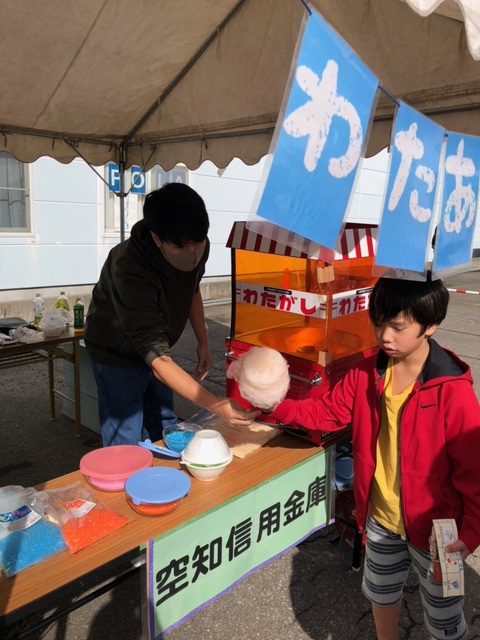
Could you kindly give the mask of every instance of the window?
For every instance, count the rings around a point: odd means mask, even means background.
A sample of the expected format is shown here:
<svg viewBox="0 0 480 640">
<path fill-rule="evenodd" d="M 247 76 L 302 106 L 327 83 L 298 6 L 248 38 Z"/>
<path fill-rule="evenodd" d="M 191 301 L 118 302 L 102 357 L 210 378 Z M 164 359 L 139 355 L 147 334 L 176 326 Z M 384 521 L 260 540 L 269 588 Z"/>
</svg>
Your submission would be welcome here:
<svg viewBox="0 0 480 640">
<path fill-rule="evenodd" d="M 143 217 L 143 204 L 145 195 L 151 191 L 160 188 L 165 182 L 180 182 L 188 184 L 188 169 L 180 164 L 168 172 L 156 166 L 146 173 L 141 173 L 137 166 L 127 171 L 125 175 L 125 191 L 130 191 L 132 178 L 135 182 L 135 186 L 125 199 L 125 231 L 129 232 L 134 224 Z M 114 163 L 108 163 L 105 168 L 105 179 L 108 185 L 105 186 L 105 230 L 110 233 L 118 233 L 120 229 L 120 199 L 117 194 L 119 190 L 119 183 L 118 166 Z"/>
<path fill-rule="evenodd" d="M 29 231 L 30 221 L 29 209 L 27 205 L 28 191 L 27 187 L 28 181 L 28 166 L 15 159 L 11 154 L 4 152 L 0 152 L 0 232 L 24 232 Z"/>
<path fill-rule="evenodd" d="M 105 227 L 107 232 L 119 232 L 120 226 L 120 197 L 106 186 L 105 203 Z M 142 216 L 143 196 L 130 193 L 125 199 L 125 231 L 129 232 L 131 228 Z"/>
</svg>

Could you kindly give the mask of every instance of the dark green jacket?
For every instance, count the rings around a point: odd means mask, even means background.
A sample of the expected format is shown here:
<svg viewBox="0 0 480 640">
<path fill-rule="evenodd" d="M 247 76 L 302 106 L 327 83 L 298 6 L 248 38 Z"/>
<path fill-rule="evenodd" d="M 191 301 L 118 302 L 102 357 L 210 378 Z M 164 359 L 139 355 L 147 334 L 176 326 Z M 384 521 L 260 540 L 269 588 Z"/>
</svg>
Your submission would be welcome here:
<svg viewBox="0 0 480 640">
<path fill-rule="evenodd" d="M 208 241 L 202 258 L 196 268 L 191 272 L 177 270 L 167 262 L 153 241 L 144 221 L 140 220 L 132 228 L 130 238 L 116 246 L 111 250 L 104 265 L 98 282 L 94 287 L 85 327 L 85 343 L 91 358 L 97 362 L 112 366 L 137 367 L 145 363 L 149 365 L 158 356 L 169 354 L 169 348 L 175 344 L 181 335 L 189 318 L 192 300 L 199 287 L 209 253 Z"/>
</svg>

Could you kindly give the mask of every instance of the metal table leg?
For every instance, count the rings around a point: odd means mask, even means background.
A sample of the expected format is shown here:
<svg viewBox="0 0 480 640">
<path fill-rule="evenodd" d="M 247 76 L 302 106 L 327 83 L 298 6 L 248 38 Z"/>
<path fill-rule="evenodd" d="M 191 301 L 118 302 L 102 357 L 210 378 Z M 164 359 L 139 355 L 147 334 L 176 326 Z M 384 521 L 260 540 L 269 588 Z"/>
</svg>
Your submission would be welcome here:
<svg viewBox="0 0 480 640">
<path fill-rule="evenodd" d="M 53 354 L 48 350 L 48 364 L 47 362 L 48 370 L 49 398 L 50 406 L 50 415 L 52 420 L 56 418 L 55 397 L 55 393 L 54 389 L 55 385 L 54 377 Z"/>
<path fill-rule="evenodd" d="M 79 343 L 77 341 L 73 343 L 73 354 L 74 376 L 74 399 L 75 421 L 75 431 L 77 438 L 81 433 L 81 405 L 80 382 L 80 360 Z"/>
</svg>

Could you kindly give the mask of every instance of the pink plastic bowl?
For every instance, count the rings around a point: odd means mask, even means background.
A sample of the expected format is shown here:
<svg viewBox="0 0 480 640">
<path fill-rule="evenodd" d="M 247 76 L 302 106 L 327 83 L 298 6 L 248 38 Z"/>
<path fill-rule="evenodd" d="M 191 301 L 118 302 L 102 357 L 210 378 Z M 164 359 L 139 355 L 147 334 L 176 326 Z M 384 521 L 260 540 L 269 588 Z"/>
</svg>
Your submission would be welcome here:
<svg viewBox="0 0 480 640">
<path fill-rule="evenodd" d="M 123 491 L 126 479 L 134 473 L 152 466 L 153 456 L 151 451 L 136 445 L 116 445 L 114 446 L 106 447 L 92 451 L 83 456 L 80 461 L 80 470 L 94 487 L 106 491 Z"/>
</svg>

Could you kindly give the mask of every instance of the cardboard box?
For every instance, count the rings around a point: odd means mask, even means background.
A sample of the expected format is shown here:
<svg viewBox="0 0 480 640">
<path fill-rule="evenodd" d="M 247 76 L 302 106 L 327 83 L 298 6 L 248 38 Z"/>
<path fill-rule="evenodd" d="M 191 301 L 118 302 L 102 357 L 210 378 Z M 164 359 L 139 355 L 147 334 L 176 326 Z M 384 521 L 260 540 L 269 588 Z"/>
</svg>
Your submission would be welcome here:
<svg viewBox="0 0 480 640">
<path fill-rule="evenodd" d="M 434 519 L 430 539 L 430 550 L 432 561 L 431 573 L 433 581 L 443 583 L 443 597 L 461 596 L 464 595 L 464 570 L 463 563 L 460 552 L 447 553 L 444 548 L 458 539 L 458 535 L 456 523 L 454 519 Z"/>
</svg>

